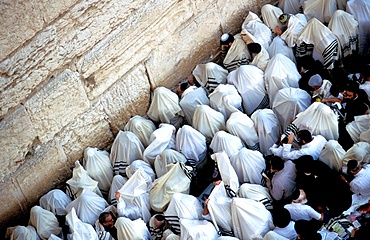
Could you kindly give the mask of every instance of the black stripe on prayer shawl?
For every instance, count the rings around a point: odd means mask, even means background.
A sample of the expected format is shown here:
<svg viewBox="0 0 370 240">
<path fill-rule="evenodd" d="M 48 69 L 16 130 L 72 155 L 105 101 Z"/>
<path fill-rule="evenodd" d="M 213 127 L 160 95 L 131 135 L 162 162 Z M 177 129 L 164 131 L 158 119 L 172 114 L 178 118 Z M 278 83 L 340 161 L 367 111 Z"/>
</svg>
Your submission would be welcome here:
<svg viewBox="0 0 370 240">
<path fill-rule="evenodd" d="M 252 113 L 259 109 L 261 109 L 268 108 L 269 106 L 269 98 L 267 94 L 266 94 L 262 100 L 261 101 L 259 105 L 254 109 L 250 115 L 252 115 Z"/>
<path fill-rule="evenodd" d="M 234 235 L 231 229 L 230 231 L 229 231 L 219 226 L 218 225 L 219 231 L 219 233 L 223 236 L 229 236 L 234 237 Z"/>
<path fill-rule="evenodd" d="M 185 164 L 181 163 L 179 163 L 180 166 L 183 171 L 187 177 L 191 180 L 193 176 L 193 171 L 186 168 Z"/>
<path fill-rule="evenodd" d="M 314 46 L 313 44 L 307 44 L 304 42 L 302 42 L 299 46 L 297 45 L 296 47 L 295 56 L 298 58 L 305 56 L 312 56 L 313 52 Z"/>
<path fill-rule="evenodd" d="M 111 198 L 111 205 L 112 205 L 116 207 L 117 207 L 117 201 L 114 197 L 112 200 Z"/>
<path fill-rule="evenodd" d="M 115 175 L 120 175 L 124 177 L 127 177 L 126 172 L 126 168 L 130 165 L 126 163 L 121 161 L 122 162 L 115 162 L 114 167 L 113 165 L 113 170 Z"/>
<path fill-rule="evenodd" d="M 236 197 L 237 195 L 234 190 L 231 189 L 229 185 L 225 185 L 225 189 L 227 194 L 230 198 Z"/>
<path fill-rule="evenodd" d="M 338 41 L 336 39 L 331 43 L 330 43 L 328 47 L 326 47 L 322 55 L 324 60 L 324 67 L 328 69 L 332 69 L 334 66 L 334 61 L 336 60 L 337 56 Z"/>
<path fill-rule="evenodd" d="M 74 192 L 71 188 L 69 184 L 66 184 L 66 194 L 73 200 L 77 198 L 76 194 Z"/>
<path fill-rule="evenodd" d="M 247 58 L 243 58 L 243 59 L 236 60 L 229 62 L 231 63 L 225 64 L 224 62 L 224 65 L 229 72 L 230 72 L 236 69 L 240 66 L 243 65 L 247 65 L 249 64 L 249 60 Z"/>
<path fill-rule="evenodd" d="M 176 235 L 180 235 L 181 234 L 181 230 L 179 221 L 179 217 L 175 216 L 164 216 L 165 220 L 170 224 L 171 228 L 171 229 Z"/>
<path fill-rule="evenodd" d="M 356 49 L 356 53 L 358 49 L 358 37 L 356 36 L 349 36 L 348 41 L 348 42 L 343 45 L 342 48 L 342 53 L 343 57 L 345 57 L 349 55 L 352 55 L 352 49 Z"/>
<path fill-rule="evenodd" d="M 259 145 L 259 143 L 255 143 L 257 144 L 252 145 L 254 146 L 246 145 L 248 149 L 253 150 L 259 151 L 260 150 Z"/>
<path fill-rule="evenodd" d="M 273 208 L 272 203 L 268 198 L 264 198 L 258 201 L 262 203 L 263 203 L 265 207 L 267 210 L 272 210 Z"/>
<path fill-rule="evenodd" d="M 163 236 L 163 229 L 161 228 L 156 228 L 149 226 L 148 229 L 149 227 L 149 231 L 151 235 L 154 240 L 161 240 Z"/>
</svg>

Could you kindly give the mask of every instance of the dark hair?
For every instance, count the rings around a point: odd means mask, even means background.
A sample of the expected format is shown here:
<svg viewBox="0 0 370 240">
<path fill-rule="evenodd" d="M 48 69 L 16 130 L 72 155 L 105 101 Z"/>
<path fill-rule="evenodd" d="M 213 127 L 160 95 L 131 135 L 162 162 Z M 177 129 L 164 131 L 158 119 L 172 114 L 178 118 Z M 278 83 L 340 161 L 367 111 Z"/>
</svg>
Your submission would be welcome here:
<svg viewBox="0 0 370 240">
<path fill-rule="evenodd" d="M 336 97 L 338 97 L 338 96 L 340 92 L 339 86 L 337 85 L 332 85 L 330 89 L 330 94 Z"/>
<path fill-rule="evenodd" d="M 249 51 L 249 52 L 254 53 L 260 53 L 261 51 L 261 45 L 258 43 L 250 43 L 246 45 L 248 46 L 247 47 Z"/>
<path fill-rule="evenodd" d="M 307 130 L 301 130 L 298 132 L 298 136 L 301 141 L 303 140 L 307 143 L 308 143 L 312 141 L 312 137 L 311 133 Z"/>
<path fill-rule="evenodd" d="M 280 208 L 275 210 L 274 209 L 272 216 L 274 225 L 280 228 L 284 228 L 288 226 L 291 220 L 291 216 L 288 210 L 284 208 Z"/>
<path fill-rule="evenodd" d="M 110 215 L 112 215 L 113 218 L 113 215 L 109 212 L 104 212 L 100 214 L 99 217 L 99 222 L 100 224 L 104 224 L 106 222 L 106 218 Z"/>
<path fill-rule="evenodd" d="M 182 82 L 180 85 L 180 87 L 181 91 L 185 91 L 189 86 L 189 84 L 186 80 L 186 82 Z"/>
<path fill-rule="evenodd" d="M 280 157 L 276 156 L 273 156 L 271 159 L 270 164 L 271 162 L 271 167 L 273 170 L 277 170 L 279 171 L 283 169 L 284 167 L 284 159 L 283 161 Z"/>
<path fill-rule="evenodd" d="M 347 164 L 347 174 L 350 174 L 350 171 L 355 171 L 359 169 L 360 165 L 359 165 L 357 160 L 354 160 L 352 159 L 348 161 Z"/>
<path fill-rule="evenodd" d="M 297 188 L 295 191 L 294 190 L 291 196 L 292 201 L 293 200 L 297 200 L 299 198 L 300 194 L 300 189 Z"/>
<path fill-rule="evenodd" d="M 155 219 L 157 219 L 159 221 L 163 221 L 165 219 L 163 215 L 161 214 L 157 214 L 156 216 L 155 214 Z"/>
<path fill-rule="evenodd" d="M 352 93 L 357 94 L 359 90 L 359 86 L 357 82 L 349 81 L 351 82 L 349 82 L 345 85 L 344 90 L 351 92 L 354 92 Z"/>
<path fill-rule="evenodd" d="M 315 160 L 313 158 L 311 155 L 303 155 L 294 161 L 294 162 L 296 165 L 296 169 L 299 171 L 308 173 L 312 173 L 313 169 L 313 165 Z"/>
<path fill-rule="evenodd" d="M 317 232 L 322 225 L 323 224 L 318 221 L 315 221 L 299 220 L 295 222 L 294 228 L 297 234 L 299 234 L 302 239 L 307 239 L 311 240 L 316 239 L 321 239 L 316 237 L 318 237 L 319 236 L 315 236 Z"/>
</svg>

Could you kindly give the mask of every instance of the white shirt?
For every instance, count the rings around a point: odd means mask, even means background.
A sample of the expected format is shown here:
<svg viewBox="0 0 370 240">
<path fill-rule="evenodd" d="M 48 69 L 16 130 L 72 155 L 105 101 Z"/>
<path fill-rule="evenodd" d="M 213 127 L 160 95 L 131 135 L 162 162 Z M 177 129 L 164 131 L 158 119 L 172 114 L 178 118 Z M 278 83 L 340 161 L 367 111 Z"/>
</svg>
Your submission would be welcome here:
<svg viewBox="0 0 370 240">
<path fill-rule="evenodd" d="M 369 100 L 370 102 L 370 81 L 366 81 L 366 82 L 360 85 L 359 88 L 364 90 L 367 94 Z"/>
<path fill-rule="evenodd" d="M 288 160 L 294 160 L 304 155 L 311 155 L 315 161 L 316 160 L 317 160 L 319 156 L 327 141 L 326 140 L 323 136 L 319 135 L 315 136 L 314 136 L 312 141 L 301 146 L 302 147 L 298 150 L 291 150 L 292 144 L 283 144 L 283 146 L 279 146 L 275 144 L 270 148 L 270 151 L 276 156 L 282 157 L 283 159 Z"/>
<path fill-rule="evenodd" d="M 350 188 L 352 192 L 363 197 L 370 197 L 370 167 L 368 166 L 364 166 L 356 175 L 355 173 L 355 177 L 350 183 Z"/>
<path fill-rule="evenodd" d="M 281 171 L 276 172 L 272 178 L 271 182 L 267 182 L 267 186 L 269 190 L 270 193 L 275 200 L 279 200 L 284 199 L 290 196 L 295 189 L 296 184 L 295 180 L 296 176 L 296 171 L 295 164 L 291 161 L 287 161 L 284 163 L 284 167 Z"/>
<path fill-rule="evenodd" d="M 311 206 L 300 203 L 289 203 L 291 204 L 287 204 L 283 207 L 285 208 L 290 212 L 291 218 L 294 221 L 302 220 L 306 220 L 308 221 L 312 219 L 320 220 L 321 216 L 321 214 L 314 210 Z"/>
<path fill-rule="evenodd" d="M 274 227 L 276 228 L 272 231 L 282 236 L 291 240 L 295 240 L 296 239 L 298 235 L 295 230 L 294 228 L 295 222 L 291 221 L 290 222 L 285 228 Z"/>
</svg>

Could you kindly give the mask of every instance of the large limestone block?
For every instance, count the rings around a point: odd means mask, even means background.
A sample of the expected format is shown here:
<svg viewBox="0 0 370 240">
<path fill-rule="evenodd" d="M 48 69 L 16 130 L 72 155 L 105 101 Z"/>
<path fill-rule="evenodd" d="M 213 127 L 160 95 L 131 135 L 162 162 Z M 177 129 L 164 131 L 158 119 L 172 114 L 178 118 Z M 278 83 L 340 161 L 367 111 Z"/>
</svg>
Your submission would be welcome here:
<svg viewBox="0 0 370 240">
<path fill-rule="evenodd" d="M 92 108 L 85 112 L 79 115 L 76 120 L 67 125 L 56 137 L 59 141 L 62 146 L 70 164 L 72 164 L 83 156 L 83 152 L 86 147 L 95 147 L 100 149 L 104 148 L 113 142 L 114 137 L 111 131 L 107 115 L 105 114 L 103 106 L 96 103 Z"/>
<path fill-rule="evenodd" d="M 28 223 L 21 218 L 24 218 L 23 214 L 27 211 L 28 206 L 24 200 L 24 196 L 21 192 L 17 183 L 15 183 L 12 179 L 8 179 L 5 181 L 1 181 L 0 188 L 0 229 L 5 229 L 5 225 L 12 226 L 19 225 L 21 222 Z"/>
<path fill-rule="evenodd" d="M 89 108 L 90 103 L 89 102 L 81 82 L 79 78 L 79 74 L 69 70 L 65 70 L 52 80 L 45 86 L 41 89 L 26 102 L 25 106 L 29 114 L 37 135 L 41 142 L 41 143 L 45 143 L 52 139 L 56 133 L 62 130 L 66 125 L 75 120 L 75 118 Z"/>
<path fill-rule="evenodd" d="M 115 136 L 118 132 L 118 131 L 123 129 L 125 125 L 132 116 L 137 115 L 145 115 L 149 107 L 149 102 L 150 88 L 148 79 L 143 65 L 140 65 L 127 74 L 102 96 L 99 100 L 99 104 L 103 107 L 106 114 L 108 115 L 111 129 Z"/>
<path fill-rule="evenodd" d="M 78 0 L 28 0 L 26 1 L 10 0 L 0 2 L 0 29 L 3 29 L 0 32 L 0 61 L 4 59 L 8 55 L 29 39 L 31 38 L 46 25 L 53 21 L 71 7 Z"/>
<path fill-rule="evenodd" d="M 113 31 L 126 19 L 132 16 L 146 0 L 121 3 L 123 2 L 119 0 L 103 1 L 93 0 L 85 0 L 75 4 L 59 18 L 54 21 L 38 32 L 35 36 L 13 52 L 10 57 L 0 62 L 0 119 L 4 118 L 8 111 L 27 99 L 30 95 L 42 82 L 49 81 L 50 76 L 57 75 L 61 66 L 69 66 L 73 71 L 75 68 L 74 64 L 78 57 L 84 54 L 95 45 Z M 108 60 L 114 62 L 114 56 Z M 92 77 L 86 80 L 87 84 Z M 89 56 L 99 58 L 102 56 Z M 134 21 L 139 21 L 140 17 Z"/>
<path fill-rule="evenodd" d="M 0 156 L 0 180 L 13 172 L 24 163 L 26 154 L 32 147 L 32 143 L 36 135 L 31 121 L 29 116 L 26 111 L 25 107 L 21 106 L 21 107 L 0 122 L 0 146 L 2 147 Z"/>
</svg>

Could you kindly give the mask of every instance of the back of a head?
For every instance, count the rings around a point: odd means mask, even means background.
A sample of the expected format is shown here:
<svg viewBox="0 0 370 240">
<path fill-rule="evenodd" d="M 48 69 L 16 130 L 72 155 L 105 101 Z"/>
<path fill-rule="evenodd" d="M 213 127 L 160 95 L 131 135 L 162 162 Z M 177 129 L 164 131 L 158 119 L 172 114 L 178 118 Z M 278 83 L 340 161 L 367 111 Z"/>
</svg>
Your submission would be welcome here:
<svg viewBox="0 0 370 240">
<path fill-rule="evenodd" d="M 247 47 L 249 51 L 249 52 L 258 54 L 259 53 L 260 53 L 262 49 L 260 44 L 258 43 L 249 43 L 248 45 L 247 43 Z"/>
<path fill-rule="evenodd" d="M 318 221 L 313 221 L 299 220 L 295 222 L 294 228 L 297 234 L 299 234 L 301 239 L 308 239 L 312 240 L 321 239 L 321 235 L 319 234 L 320 236 L 317 235 L 317 232 L 322 225 L 323 224 Z"/>
<path fill-rule="evenodd" d="M 289 15 L 284 13 L 280 15 L 279 18 L 278 17 L 280 23 L 284 25 L 286 25 L 287 24 L 289 19 Z"/>
<path fill-rule="evenodd" d="M 234 42 L 234 38 L 233 35 L 232 35 L 228 33 L 224 33 L 221 37 L 220 40 L 220 44 L 223 45 L 230 45 L 228 44 Z"/>
<path fill-rule="evenodd" d="M 359 164 L 357 160 L 352 159 L 348 161 L 347 164 L 347 174 L 349 174 L 352 172 L 350 171 L 354 171 L 358 170 L 359 166 Z"/>
<path fill-rule="evenodd" d="M 298 139 L 299 137 L 300 141 L 303 141 L 304 139 L 305 143 L 308 143 L 312 141 L 312 136 L 310 132 L 311 131 L 305 130 L 300 130 L 298 133 Z"/>
<path fill-rule="evenodd" d="M 277 170 L 279 171 L 283 169 L 284 167 L 284 160 L 281 159 L 281 158 L 277 156 L 273 156 L 271 159 L 271 167 L 273 170 Z"/>
<path fill-rule="evenodd" d="M 273 221 L 274 225 L 280 228 L 284 228 L 288 226 L 291 220 L 291 216 L 288 210 L 284 208 L 279 208 L 275 210 L 274 211 L 272 215 L 273 219 Z"/>
<path fill-rule="evenodd" d="M 293 162 L 296 164 L 296 169 L 299 171 L 307 173 L 312 173 L 313 167 L 313 162 L 315 161 L 311 155 L 303 155 Z"/>
<path fill-rule="evenodd" d="M 350 81 L 345 85 L 344 90 L 351 92 L 355 94 L 357 94 L 359 90 L 359 86 L 357 82 L 353 81 Z"/>
</svg>

